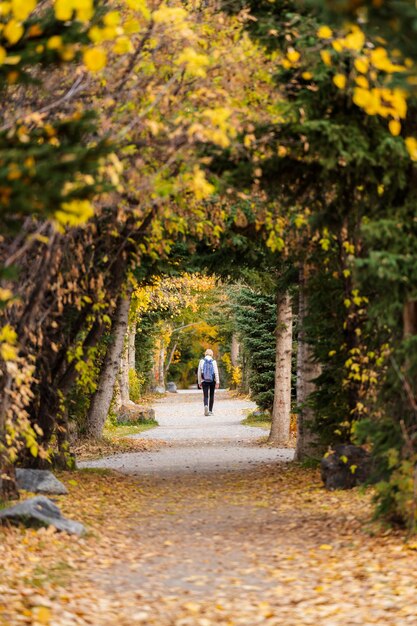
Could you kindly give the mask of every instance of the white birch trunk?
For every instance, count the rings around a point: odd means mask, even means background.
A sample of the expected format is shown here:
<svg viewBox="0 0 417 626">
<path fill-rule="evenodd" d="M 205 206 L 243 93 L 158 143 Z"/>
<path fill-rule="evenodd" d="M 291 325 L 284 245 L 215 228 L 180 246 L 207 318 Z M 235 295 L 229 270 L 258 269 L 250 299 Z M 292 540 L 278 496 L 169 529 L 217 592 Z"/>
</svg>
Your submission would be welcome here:
<svg viewBox="0 0 417 626">
<path fill-rule="evenodd" d="M 128 335 L 128 366 L 129 370 L 136 370 L 136 336 L 137 322 L 135 318 L 129 326 Z"/>
<path fill-rule="evenodd" d="M 161 338 L 158 354 L 158 363 L 157 365 L 158 369 L 157 373 L 158 381 L 158 386 L 165 388 L 165 366 L 166 348 L 162 339 Z"/>
<path fill-rule="evenodd" d="M 120 373 L 119 371 L 119 375 L 116 379 L 116 380 L 113 392 L 113 408 L 117 414 L 120 410 L 122 406 L 122 398 L 120 390 Z"/>
<path fill-rule="evenodd" d="M 127 405 L 130 399 L 129 392 L 129 372 L 128 335 L 124 339 L 124 345 L 120 363 L 119 381 L 120 389 L 120 397 L 122 406 Z"/>
<path fill-rule="evenodd" d="M 295 455 L 295 460 L 301 461 L 310 458 L 317 458 L 321 456 L 318 446 L 317 435 L 309 428 L 314 418 L 314 414 L 312 408 L 308 406 L 307 402 L 310 395 L 315 389 L 314 379 L 320 375 L 321 369 L 320 364 L 313 361 L 311 346 L 305 341 L 304 321 L 307 313 L 308 303 L 305 291 L 305 280 L 303 270 L 300 270 L 299 293 L 299 326 L 298 341 L 297 364 L 297 406 L 298 410 L 297 419 L 297 439 Z"/>
<path fill-rule="evenodd" d="M 231 343 L 231 363 L 233 367 L 237 367 L 239 364 L 239 360 L 240 346 L 236 333 L 233 333 Z"/>
<path fill-rule="evenodd" d="M 177 347 L 178 343 L 176 342 L 175 342 L 171 349 L 167 359 L 166 364 L 164 368 L 164 372 L 166 376 L 167 375 L 175 354 Z"/>
<path fill-rule="evenodd" d="M 276 340 L 276 356 L 275 375 L 274 398 L 271 429 L 268 441 L 277 446 L 288 446 L 290 435 L 291 403 L 291 369 L 292 347 L 292 304 L 290 295 L 286 293 L 277 297 L 277 317 Z"/>
<path fill-rule="evenodd" d="M 112 341 L 108 347 L 101 372 L 97 390 L 92 399 L 87 419 L 87 437 L 97 439 L 102 437 L 103 429 L 110 407 L 116 381 L 120 366 L 120 360 L 124 345 L 127 328 L 130 305 L 130 295 L 119 298 L 114 317 L 112 329 Z"/>
</svg>

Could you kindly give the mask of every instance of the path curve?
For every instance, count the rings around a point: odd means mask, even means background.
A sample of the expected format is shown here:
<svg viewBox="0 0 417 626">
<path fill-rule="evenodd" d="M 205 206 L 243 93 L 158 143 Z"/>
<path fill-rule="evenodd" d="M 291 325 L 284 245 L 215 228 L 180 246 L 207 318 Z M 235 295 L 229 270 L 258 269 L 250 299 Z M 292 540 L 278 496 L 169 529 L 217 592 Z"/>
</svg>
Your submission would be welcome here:
<svg viewBox="0 0 417 626">
<path fill-rule="evenodd" d="M 155 403 L 156 418 L 159 423 L 159 427 L 138 435 L 131 435 L 132 438 L 143 438 L 167 442 L 169 445 L 156 451 L 120 454 L 93 461 L 79 463 L 80 467 L 108 468 L 134 475 L 166 475 L 239 470 L 251 468 L 255 465 L 293 460 L 293 450 L 289 449 L 272 448 L 260 443 L 265 440 L 266 432 L 262 429 L 242 425 L 241 420 L 257 406 L 249 400 L 233 397 L 229 391 L 217 391 L 213 416 L 204 416 L 201 391 L 191 390 L 167 395 Z"/>
</svg>

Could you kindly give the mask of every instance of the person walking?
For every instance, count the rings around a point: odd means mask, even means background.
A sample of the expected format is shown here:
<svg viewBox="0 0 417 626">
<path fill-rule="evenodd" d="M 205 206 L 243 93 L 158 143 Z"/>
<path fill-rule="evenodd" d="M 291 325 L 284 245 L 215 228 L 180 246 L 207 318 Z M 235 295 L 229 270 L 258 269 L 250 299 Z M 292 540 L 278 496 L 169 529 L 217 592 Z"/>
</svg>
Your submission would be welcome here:
<svg viewBox="0 0 417 626">
<path fill-rule="evenodd" d="M 213 352 L 211 349 L 207 349 L 205 353 L 205 357 L 200 360 L 198 370 L 198 386 L 203 389 L 204 409 L 204 415 L 213 415 L 213 409 L 215 389 L 219 389 L 219 375 L 217 363 L 213 356 Z"/>
</svg>

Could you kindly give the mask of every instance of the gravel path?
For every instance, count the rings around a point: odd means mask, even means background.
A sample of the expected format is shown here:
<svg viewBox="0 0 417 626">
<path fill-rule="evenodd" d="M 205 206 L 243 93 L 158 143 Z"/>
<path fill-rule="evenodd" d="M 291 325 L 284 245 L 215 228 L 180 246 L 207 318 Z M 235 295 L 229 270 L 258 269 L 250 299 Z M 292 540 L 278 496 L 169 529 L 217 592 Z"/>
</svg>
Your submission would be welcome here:
<svg viewBox="0 0 417 626">
<path fill-rule="evenodd" d="M 155 403 L 156 418 L 160 427 L 131 437 L 165 441 L 169 445 L 156 451 L 120 454 L 94 461 L 79 463 L 80 467 L 111 468 L 131 475 L 165 475 L 238 470 L 252 467 L 257 464 L 261 464 L 292 460 L 293 450 L 272 448 L 258 444 L 265 439 L 266 433 L 263 429 L 241 425 L 241 421 L 255 406 L 254 402 L 235 398 L 226 391 L 217 391 L 213 416 L 204 416 L 201 391 L 193 390 L 168 395 Z"/>
</svg>

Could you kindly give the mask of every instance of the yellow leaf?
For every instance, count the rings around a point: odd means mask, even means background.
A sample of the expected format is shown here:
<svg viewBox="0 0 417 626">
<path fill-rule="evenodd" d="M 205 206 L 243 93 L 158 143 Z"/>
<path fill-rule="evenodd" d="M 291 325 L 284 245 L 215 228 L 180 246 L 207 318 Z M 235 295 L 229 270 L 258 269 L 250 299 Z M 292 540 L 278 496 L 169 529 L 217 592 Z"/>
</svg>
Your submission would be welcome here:
<svg viewBox="0 0 417 626">
<path fill-rule="evenodd" d="M 334 84 L 340 89 L 344 89 L 346 85 L 346 76 L 342 74 L 339 73 L 334 76 L 333 79 Z"/>
<path fill-rule="evenodd" d="M 49 608 L 44 606 L 39 606 L 41 607 L 35 607 L 33 611 L 33 616 L 38 624 L 40 624 L 44 626 L 48 626 L 50 624 L 51 618 L 52 617 L 51 612 Z"/>
<path fill-rule="evenodd" d="M 366 77 L 361 75 L 355 78 L 355 80 L 356 84 L 360 87 L 364 89 L 369 89 L 369 83 Z"/>
<path fill-rule="evenodd" d="M 56 0 L 54 6 L 55 16 L 57 20 L 63 21 L 67 21 L 71 19 L 73 14 L 73 3 L 69 0 Z"/>
<path fill-rule="evenodd" d="M 413 137 L 407 137 L 405 140 L 405 144 L 410 157 L 412 161 L 417 161 L 417 140 Z"/>
<path fill-rule="evenodd" d="M 76 19 L 80 21 L 87 22 L 93 17 L 94 13 L 94 7 L 93 0 L 73 0 L 73 5 L 76 11 Z"/>
<path fill-rule="evenodd" d="M 91 204 L 88 200 L 73 200 L 61 204 L 61 209 L 55 212 L 54 217 L 60 225 L 76 226 L 85 222 L 94 214 L 94 210 Z"/>
<path fill-rule="evenodd" d="M 11 4 L 12 6 L 12 12 L 15 18 L 22 21 L 26 19 L 30 14 L 36 8 L 37 0 L 12 0 Z"/>
<path fill-rule="evenodd" d="M 110 12 L 106 14 L 103 18 L 104 25 L 105 24 L 109 26 L 115 26 L 119 25 L 120 21 L 120 13 L 117 11 L 110 11 Z"/>
<path fill-rule="evenodd" d="M 11 20 L 11 21 L 7 23 L 3 31 L 3 35 L 8 41 L 12 45 L 16 43 L 20 40 L 24 33 L 24 29 L 21 23 L 15 20 Z"/>
<path fill-rule="evenodd" d="M 5 342 L 12 344 L 15 344 L 17 340 L 17 334 L 16 332 L 10 324 L 6 324 L 1 328 L 0 335 L 0 341 Z"/>
<path fill-rule="evenodd" d="M 62 47 L 62 37 L 58 35 L 55 35 L 50 38 L 47 43 L 47 48 L 52 50 L 54 49 L 58 49 Z"/>
<path fill-rule="evenodd" d="M 401 123 L 397 120 L 390 120 L 389 124 L 388 124 L 390 132 L 393 136 L 397 136 L 400 134 L 401 130 Z"/>
<path fill-rule="evenodd" d="M 125 54 L 129 53 L 133 51 L 133 45 L 130 39 L 126 36 L 122 36 L 117 38 L 113 48 L 113 51 L 117 54 Z"/>
<path fill-rule="evenodd" d="M 354 26 L 351 33 L 346 36 L 345 38 L 340 40 L 344 48 L 354 51 L 358 51 L 362 49 L 365 43 L 365 35 L 358 27 Z"/>
<path fill-rule="evenodd" d="M 0 2 L 0 15 L 3 16 L 10 14 L 11 10 L 11 6 L 10 2 Z"/>
<path fill-rule="evenodd" d="M 321 58 L 324 64 L 328 66 L 332 65 L 331 64 L 331 57 L 330 52 L 326 50 L 322 50 L 320 53 Z"/>
<path fill-rule="evenodd" d="M 152 17 L 155 23 L 159 23 L 163 24 L 168 23 L 173 23 L 177 25 L 181 25 L 185 20 L 187 16 L 187 13 L 185 9 L 177 7 L 171 7 L 163 6 L 157 10 L 153 12 Z"/>
<path fill-rule="evenodd" d="M 322 550 L 332 550 L 333 548 L 333 546 L 329 544 L 323 544 L 319 546 L 319 549 Z"/>
<path fill-rule="evenodd" d="M 12 361 L 16 360 L 17 356 L 17 352 L 15 348 L 9 344 L 5 343 L 0 346 L 0 352 L 1 356 L 4 361 Z"/>
<path fill-rule="evenodd" d="M 13 296 L 13 292 L 10 289 L 6 288 L 1 288 L 0 286 L 0 301 L 6 301 L 10 300 Z"/>
<path fill-rule="evenodd" d="M 208 182 L 203 171 L 196 166 L 194 169 L 193 175 L 190 181 L 190 188 L 193 192 L 197 200 L 201 200 L 208 197 L 214 193 L 215 188 L 212 184 Z"/>
<path fill-rule="evenodd" d="M 186 47 L 176 60 L 175 63 L 178 65 L 184 65 L 188 74 L 191 76 L 202 77 L 204 78 L 206 76 L 206 72 L 205 68 L 209 65 L 209 59 L 206 55 L 198 53 L 191 47 Z"/>
<path fill-rule="evenodd" d="M 150 19 L 151 15 L 151 13 L 148 7 L 146 0 L 125 0 L 127 5 L 129 8 L 142 14 L 142 16 L 146 19 Z"/>
<path fill-rule="evenodd" d="M 300 53 L 292 48 L 289 48 L 287 55 L 288 60 L 292 63 L 296 63 L 300 58 Z"/>
<path fill-rule="evenodd" d="M 134 19 L 129 19 L 123 24 L 124 32 L 129 35 L 129 34 L 133 34 L 138 32 L 141 30 L 141 26 L 139 21 Z"/>
<path fill-rule="evenodd" d="M 318 29 L 317 34 L 317 36 L 320 38 L 327 39 L 332 37 L 333 35 L 333 33 L 329 26 L 322 26 Z"/>
<path fill-rule="evenodd" d="M 96 47 L 94 48 L 90 48 L 84 51 L 83 57 L 84 63 L 89 70 L 93 72 L 97 72 L 104 68 L 107 62 L 107 58 L 106 51 L 102 48 Z"/>
<path fill-rule="evenodd" d="M 360 57 L 356 59 L 355 58 L 354 65 L 357 71 L 363 74 L 366 74 L 369 68 L 369 60 L 365 57 Z"/>
</svg>

